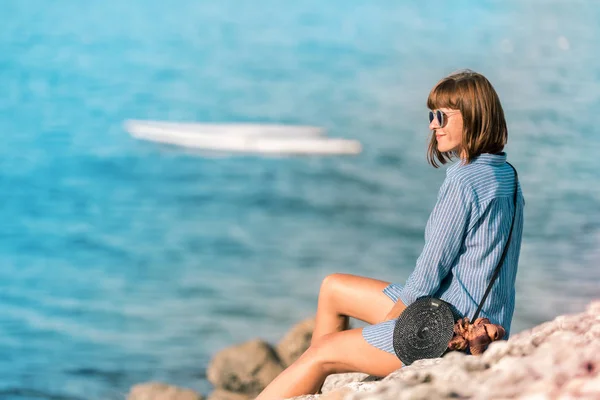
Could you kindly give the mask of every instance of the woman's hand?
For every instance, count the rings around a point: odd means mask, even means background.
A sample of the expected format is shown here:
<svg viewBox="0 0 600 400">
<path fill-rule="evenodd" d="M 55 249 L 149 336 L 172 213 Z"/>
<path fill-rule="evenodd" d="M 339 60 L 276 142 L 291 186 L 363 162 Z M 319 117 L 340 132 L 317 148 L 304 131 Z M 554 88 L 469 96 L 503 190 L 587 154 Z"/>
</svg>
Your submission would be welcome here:
<svg viewBox="0 0 600 400">
<path fill-rule="evenodd" d="M 406 308 L 406 307 L 402 301 L 398 300 L 391 310 L 390 310 L 386 316 L 385 315 L 384 321 L 387 321 L 397 319 Z"/>
</svg>

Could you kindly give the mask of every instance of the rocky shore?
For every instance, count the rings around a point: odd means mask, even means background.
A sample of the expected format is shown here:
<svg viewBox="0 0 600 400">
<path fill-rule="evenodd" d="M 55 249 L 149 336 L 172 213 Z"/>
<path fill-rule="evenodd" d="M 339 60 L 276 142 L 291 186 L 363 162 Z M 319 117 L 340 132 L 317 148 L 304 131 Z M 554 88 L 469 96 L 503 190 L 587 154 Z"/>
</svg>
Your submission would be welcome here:
<svg viewBox="0 0 600 400">
<path fill-rule="evenodd" d="M 328 377 L 320 395 L 300 396 L 296 400 L 381 400 L 422 399 L 600 399 L 600 301 L 594 301 L 582 313 L 562 316 L 531 329 L 514 335 L 507 341 L 493 342 L 482 356 L 473 356 L 452 352 L 442 358 L 418 361 L 381 379 L 363 374 L 339 374 Z M 314 320 L 305 320 L 293 327 L 275 347 L 258 339 L 225 349 L 214 356 L 207 371 L 207 379 L 216 387 L 207 400 L 246 400 L 254 398 L 271 380 L 308 348 L 314 325 Z M 191 390 L 155 382 L 134 385 L 127 400 L 205 400 L 204 396 Z"/>
</svg>

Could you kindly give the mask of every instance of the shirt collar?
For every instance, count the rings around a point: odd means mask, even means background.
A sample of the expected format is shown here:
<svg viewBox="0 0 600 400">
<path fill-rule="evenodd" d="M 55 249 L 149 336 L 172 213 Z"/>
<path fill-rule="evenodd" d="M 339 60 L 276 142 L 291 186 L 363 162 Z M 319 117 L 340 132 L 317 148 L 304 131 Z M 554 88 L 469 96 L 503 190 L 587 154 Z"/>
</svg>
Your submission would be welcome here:
<svg viewBox="0 0 600 400">
<path fill-rule="evenodd" d="M 506 162 L 507 156 L 505 152 L 501 152 L 496 154 L 486 153 L 481 154 L 472 160 L 472 163 L 482 164 L 497 165 L 501 165 Z"/>
<path fill-rule="evenodd" d="M 507 161 L 507 156 L 505 152 L 495 154 L 487 153 L 483 153 L 471 160 L 471 164 L 485 164 L 495 166 L 503 165 Z M 459 161 L 447 168 L 447 175 L 450 175 L 463 165 L 461 161 Z"/>
</svg>

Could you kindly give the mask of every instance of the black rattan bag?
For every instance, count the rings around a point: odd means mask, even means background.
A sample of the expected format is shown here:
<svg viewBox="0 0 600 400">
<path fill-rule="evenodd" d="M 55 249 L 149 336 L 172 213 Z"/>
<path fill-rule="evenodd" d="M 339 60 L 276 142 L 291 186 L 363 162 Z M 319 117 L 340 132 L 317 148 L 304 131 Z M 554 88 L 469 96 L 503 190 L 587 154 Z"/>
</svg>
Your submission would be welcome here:
<svg viewBox="0 0 600 400">
<path fill-rule="evenodd" d="M 461 318 L 460 313 L 450 304 L 440 299 L 432 297 L 422 297 L 407 307 L 397 319 L 395 324 L 393 336 L 393 345 L 395 353 L 404 365 L 411 365 L 415 360 L 441 357 L 448 349 L 448 343 L 453 339 L 455 322 Z M 504 262 L 511 239 L 517 210 L 518 180 L 517 172 L 511 164 L 507 163 L 514 171 L 515 176 L 514 199 L 514 213 L 509 235 L 502 254 L 484 295 L 471 321 L 476 320 L 487 298 Z"/>
</svg>

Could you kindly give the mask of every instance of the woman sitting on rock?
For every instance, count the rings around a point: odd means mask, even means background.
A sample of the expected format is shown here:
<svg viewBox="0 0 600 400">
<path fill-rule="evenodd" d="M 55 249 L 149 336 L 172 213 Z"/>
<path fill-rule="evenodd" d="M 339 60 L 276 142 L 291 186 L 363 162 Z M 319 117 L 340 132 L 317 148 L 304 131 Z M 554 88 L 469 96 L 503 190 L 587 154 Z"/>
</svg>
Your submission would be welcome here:
<svg viewBox="0 0 600 400">
<path fill-rule="evenodd" d="M 467 70 L 450 75 L 442 80 L 432 89 L 427 100 L 431 134 L 427 159 L 435 168 L 455 158 L 460 160 L 447 169 L 446 178 L 439 191 L 437 202 L 427 222 L 424 248 L 413 271 L 404 285 L 351 275 L 335 274 L 325 277 L 320 290 L 315 326 L 310 348 L 295 362 L 284 371 L 258 396 L 257 400 L 274 400 L 318 392 L 327 376 L 333 373 L 359 372 L 383 377 L 403 366 L 393 350 L 393 334 L 395 321 L 407 306 L 422 296 L 434 296 L 451 303 L 466 317 L 474 313 L 501 256 L 510 231 L 514 210 L 513 198 L 515 177 L 503 151 L 507 138 L 507 129 L 502 107 L 496 92 L 488 80 L 480 74 Z M 520 189 L 512 237 L 505 260 L 481 313 L 493 323 L 503 325 L 508 337 L 515 304 L 515 280 L 522 236 L 524 200 Z M 347 330 L 349 316 L 373 324 L 366 327 Z"/>
</svg>

